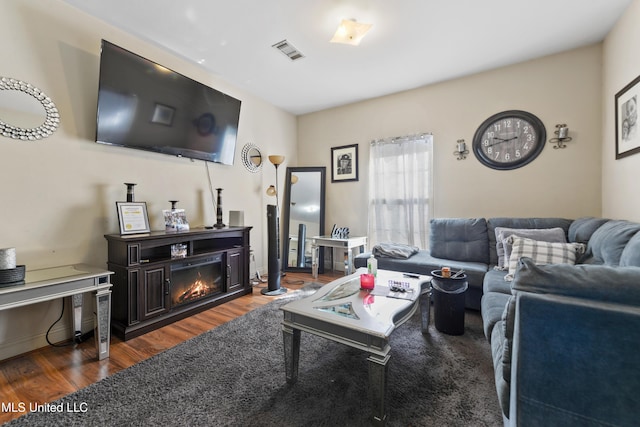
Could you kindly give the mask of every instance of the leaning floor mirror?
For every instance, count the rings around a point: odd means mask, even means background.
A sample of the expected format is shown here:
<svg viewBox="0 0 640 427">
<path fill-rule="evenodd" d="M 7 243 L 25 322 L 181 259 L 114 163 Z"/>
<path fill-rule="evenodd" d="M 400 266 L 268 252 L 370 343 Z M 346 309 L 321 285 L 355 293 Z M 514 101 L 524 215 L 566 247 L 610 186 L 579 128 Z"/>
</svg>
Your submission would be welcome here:
<svg viewBox="0 0 640 427">
<path fill-rule="evenodd" d="M 311 249 L 312 237 L 324 235 L 325 209 L 325 167 L 288 167 L 286 175 L 283 226 L 283 266 L 285 271 L 311 271 L 312 263 L 312 254 Z M 318 263 L 320 271 L 322 273 L 323 261 L 323 251 L 320 249 Z"/>
</svg>

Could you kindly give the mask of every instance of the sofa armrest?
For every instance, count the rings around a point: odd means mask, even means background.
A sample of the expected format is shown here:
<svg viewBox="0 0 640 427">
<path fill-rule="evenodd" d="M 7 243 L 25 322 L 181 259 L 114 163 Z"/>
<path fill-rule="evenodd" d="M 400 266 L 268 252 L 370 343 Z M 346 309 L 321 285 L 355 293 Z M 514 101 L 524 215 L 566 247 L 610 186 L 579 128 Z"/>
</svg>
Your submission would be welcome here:
<svg viewBox="0 0 640 427">
<path fill-rule="evenodd" d="M 640 309 L 638 305 L 607 302 L 561 295 L 524 292 L 517 292 L 512 361 L 509 423 L 515 426 L 559 425 L 568 426 L 599 425 L 637 425 L 637 412 L 640 407 L 640 360 L 637 355 L 640 338 Z"/>
<path fill-rule="evenodd" d="M 614 267 L 602 265 L 592 265 L 580 264 L 576 265 L 562 264 L 536 265 L 530 258 L 521 258 L 512 285 L 512 291 L 519 291 L 581 298 L 603 302 L 616 303 L 640 306 L 640 267 Z"/>
</svg>

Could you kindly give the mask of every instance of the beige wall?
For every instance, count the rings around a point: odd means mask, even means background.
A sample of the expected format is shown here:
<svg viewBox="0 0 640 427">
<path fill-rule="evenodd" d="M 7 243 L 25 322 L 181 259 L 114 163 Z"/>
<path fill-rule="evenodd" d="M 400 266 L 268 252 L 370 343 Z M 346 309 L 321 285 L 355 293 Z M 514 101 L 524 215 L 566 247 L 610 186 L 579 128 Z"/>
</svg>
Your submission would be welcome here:
<svg viewBox="0 0 640 427">
<path fill-rule="evenodd" d="M 168 200 L 179 200 L 178 207 L 185 208 L 192 227 L 215 224 L 215 211 L 212 204 L 204 162 L 135 150 L 101 145 L 94 143 L 100 40 L 104 38 L 197 80 L 242 100 L 242 105 L 235 165 L 208 164 L 213 186 L 223 188 L 224 221 L 228 220 L 228 210 L 244 210 L 245 225 L 252 225 L 251 242 L 259 268 L 266 265 L 266 204 L 274 201 L 264 194 L 266 187 L 275 181 L 275 169 L 269 163 L 261 172 L 253 174 L 245 170 L 239 158 L 242 146 L 249 142 L 256 144 L 267 154 L 284 154 L 288 159 L 285 166 L 296 157 L 296 118 L 226 83 L 221 79 L 174 55 L 89 17 L 58 0 L 3 0 L 0 9 L 0 36 L 5 42 L 0 45 L 1 75 L 20 79 L 39 87 L 54 100 L 61 114 L 61 128 L 52 136 L 40 142 L 21 142 L 4 138 L 0 140 L 1 224 L 0 247 L 16 247 L 18 263 L 33 269 L 76 263 L 86 263 L 106 267 L 107 247 L 103 234 L 119 232 L 114 201 L 127 199 L 124 182 L 136 182 L 136 200 L 147 202 L 152 230 L 165 228 L 160 212 L 170 206 Z M 0 312 L 0 359 L 45 345 L 44 333 L 59 315 L 61 305 L 59 301 Z M 66 319 L 53 329 L 53 338 L 58 340 L 68 335 Z M 283 187 L 284 173 L 279 178 Z"/>
<path fill-rule="evenodd" d="M 601 44 L 591 46 L 475 75 L 299 117 L 298 124 L 298 161 L 301 166 L 326 166 L 328 174 L 327 187 L 327 225 L 349 226 L 353 235 L 367 235 L 367 199 L 369 142 L 376 138 L 397 136 L 420 132 L 431 132 L 434 136 L 434 217 L 553 216 L 573 218 L 590 215 L 600 216 L 601 192 Z M 475 130 L 485 119 L 495 113 L 510 109 L 522 109 L 536 114 L 545 124 L 549 140 L 558 123 L 568 123 L 573 140 L 566 149 L 555 149 L 548 143 L 537 160 L 519 169 L 510 171 L 496 171 L 481 165 L 472 153 L 466 160 L 457 161 L 453 154 L 457 139 L 464 139 L 470 148 Z M 359 143 L 359 182 L 330 183 L 330 147 Z"/>
<path fill-rule="evenodd" d="M 640 221 L 640 197 L 638 197 L 638 186 L 640 166 L 640 153 L 617 160 L 615 158 L 615 94 L 640 75 L 640 58 L 638 54 L 640 47 L 640 1 L 636 0 L 630 6 L 624 15 L 607 37 L 603 45 L 603 100 L 602 159 L 603 181 L 602 211 L 604 217 Z"/>
</svg>

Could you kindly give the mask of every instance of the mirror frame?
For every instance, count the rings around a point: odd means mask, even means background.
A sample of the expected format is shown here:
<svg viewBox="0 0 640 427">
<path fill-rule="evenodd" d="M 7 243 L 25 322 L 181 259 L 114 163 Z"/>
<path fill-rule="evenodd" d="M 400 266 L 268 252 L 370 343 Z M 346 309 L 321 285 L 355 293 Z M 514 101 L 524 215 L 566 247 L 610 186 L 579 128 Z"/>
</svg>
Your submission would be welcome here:
<svg viewBox="0 0 640 427">
<path fill-rule="evenodd" d="M 5 77 L 0 77 L 0 91 L 5 90 L 16 90 L 27 94 L 35 98 L 44 108 L 46 117 L 43 123 L 39 126 L 29 129 L 11 125 L 4 122 L 0 117 L 0 135 L 14 139 L 33 141 L 48 137 L 56 131 L 60 122 L 60 117 L 57 109 L 54 103 L 44 92 L 28 83 L 16 79 Z"/>
<path fill-rule="evenodd" d="M 255 173 L 259 171 L 262 167 L 264 160 L 261 151 L 258 146 L 251 143 L 246 143 L 242 149 L 241 156 L 243 164 L 248 171 Z M 254 158 L 258 158 L 260 159 L 259 163 L 255 163 L 252 159 Z M 257 152 L 257 155 L 254 153 Z"/>
<path fill-rule="evenodd" d="M 319 235 L 324 235 L 325 231 L 325 206 L 326 184 L 326 167 L 287 167 L 285 184 L 283 236 L 282 261 L 283 271 L 292 271 L 311 272 L 311 267 L 288 267 L 289 243 L 290 208 L 291 202 L 291 178 L 292 174 L 298 174 L 304 172 L 320 172 L 320 214 Z M 318 273 L 324 273 L 324 248 L 320 247 L 318 255 Z"/>
</svg>

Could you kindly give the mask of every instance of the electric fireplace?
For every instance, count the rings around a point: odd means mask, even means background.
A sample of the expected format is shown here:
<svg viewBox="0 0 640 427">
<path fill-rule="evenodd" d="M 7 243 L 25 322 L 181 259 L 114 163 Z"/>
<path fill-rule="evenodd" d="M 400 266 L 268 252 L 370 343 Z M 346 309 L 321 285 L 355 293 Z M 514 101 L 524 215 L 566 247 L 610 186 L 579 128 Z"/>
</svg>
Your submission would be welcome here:
<svg viewBox="0 0 640 427">
<path fill-rule="evenodd" d="M 171 265 L 171 284 L 170 288 L 171 306 L 173 308 L 195 302 L 204 298 L 208 298 L 216 294 L 225 292 L 224 285 L 222 263 L 222 256 L 221 254 L 205 258 L 199 260 L 176 263 Z"/>
</svg>

